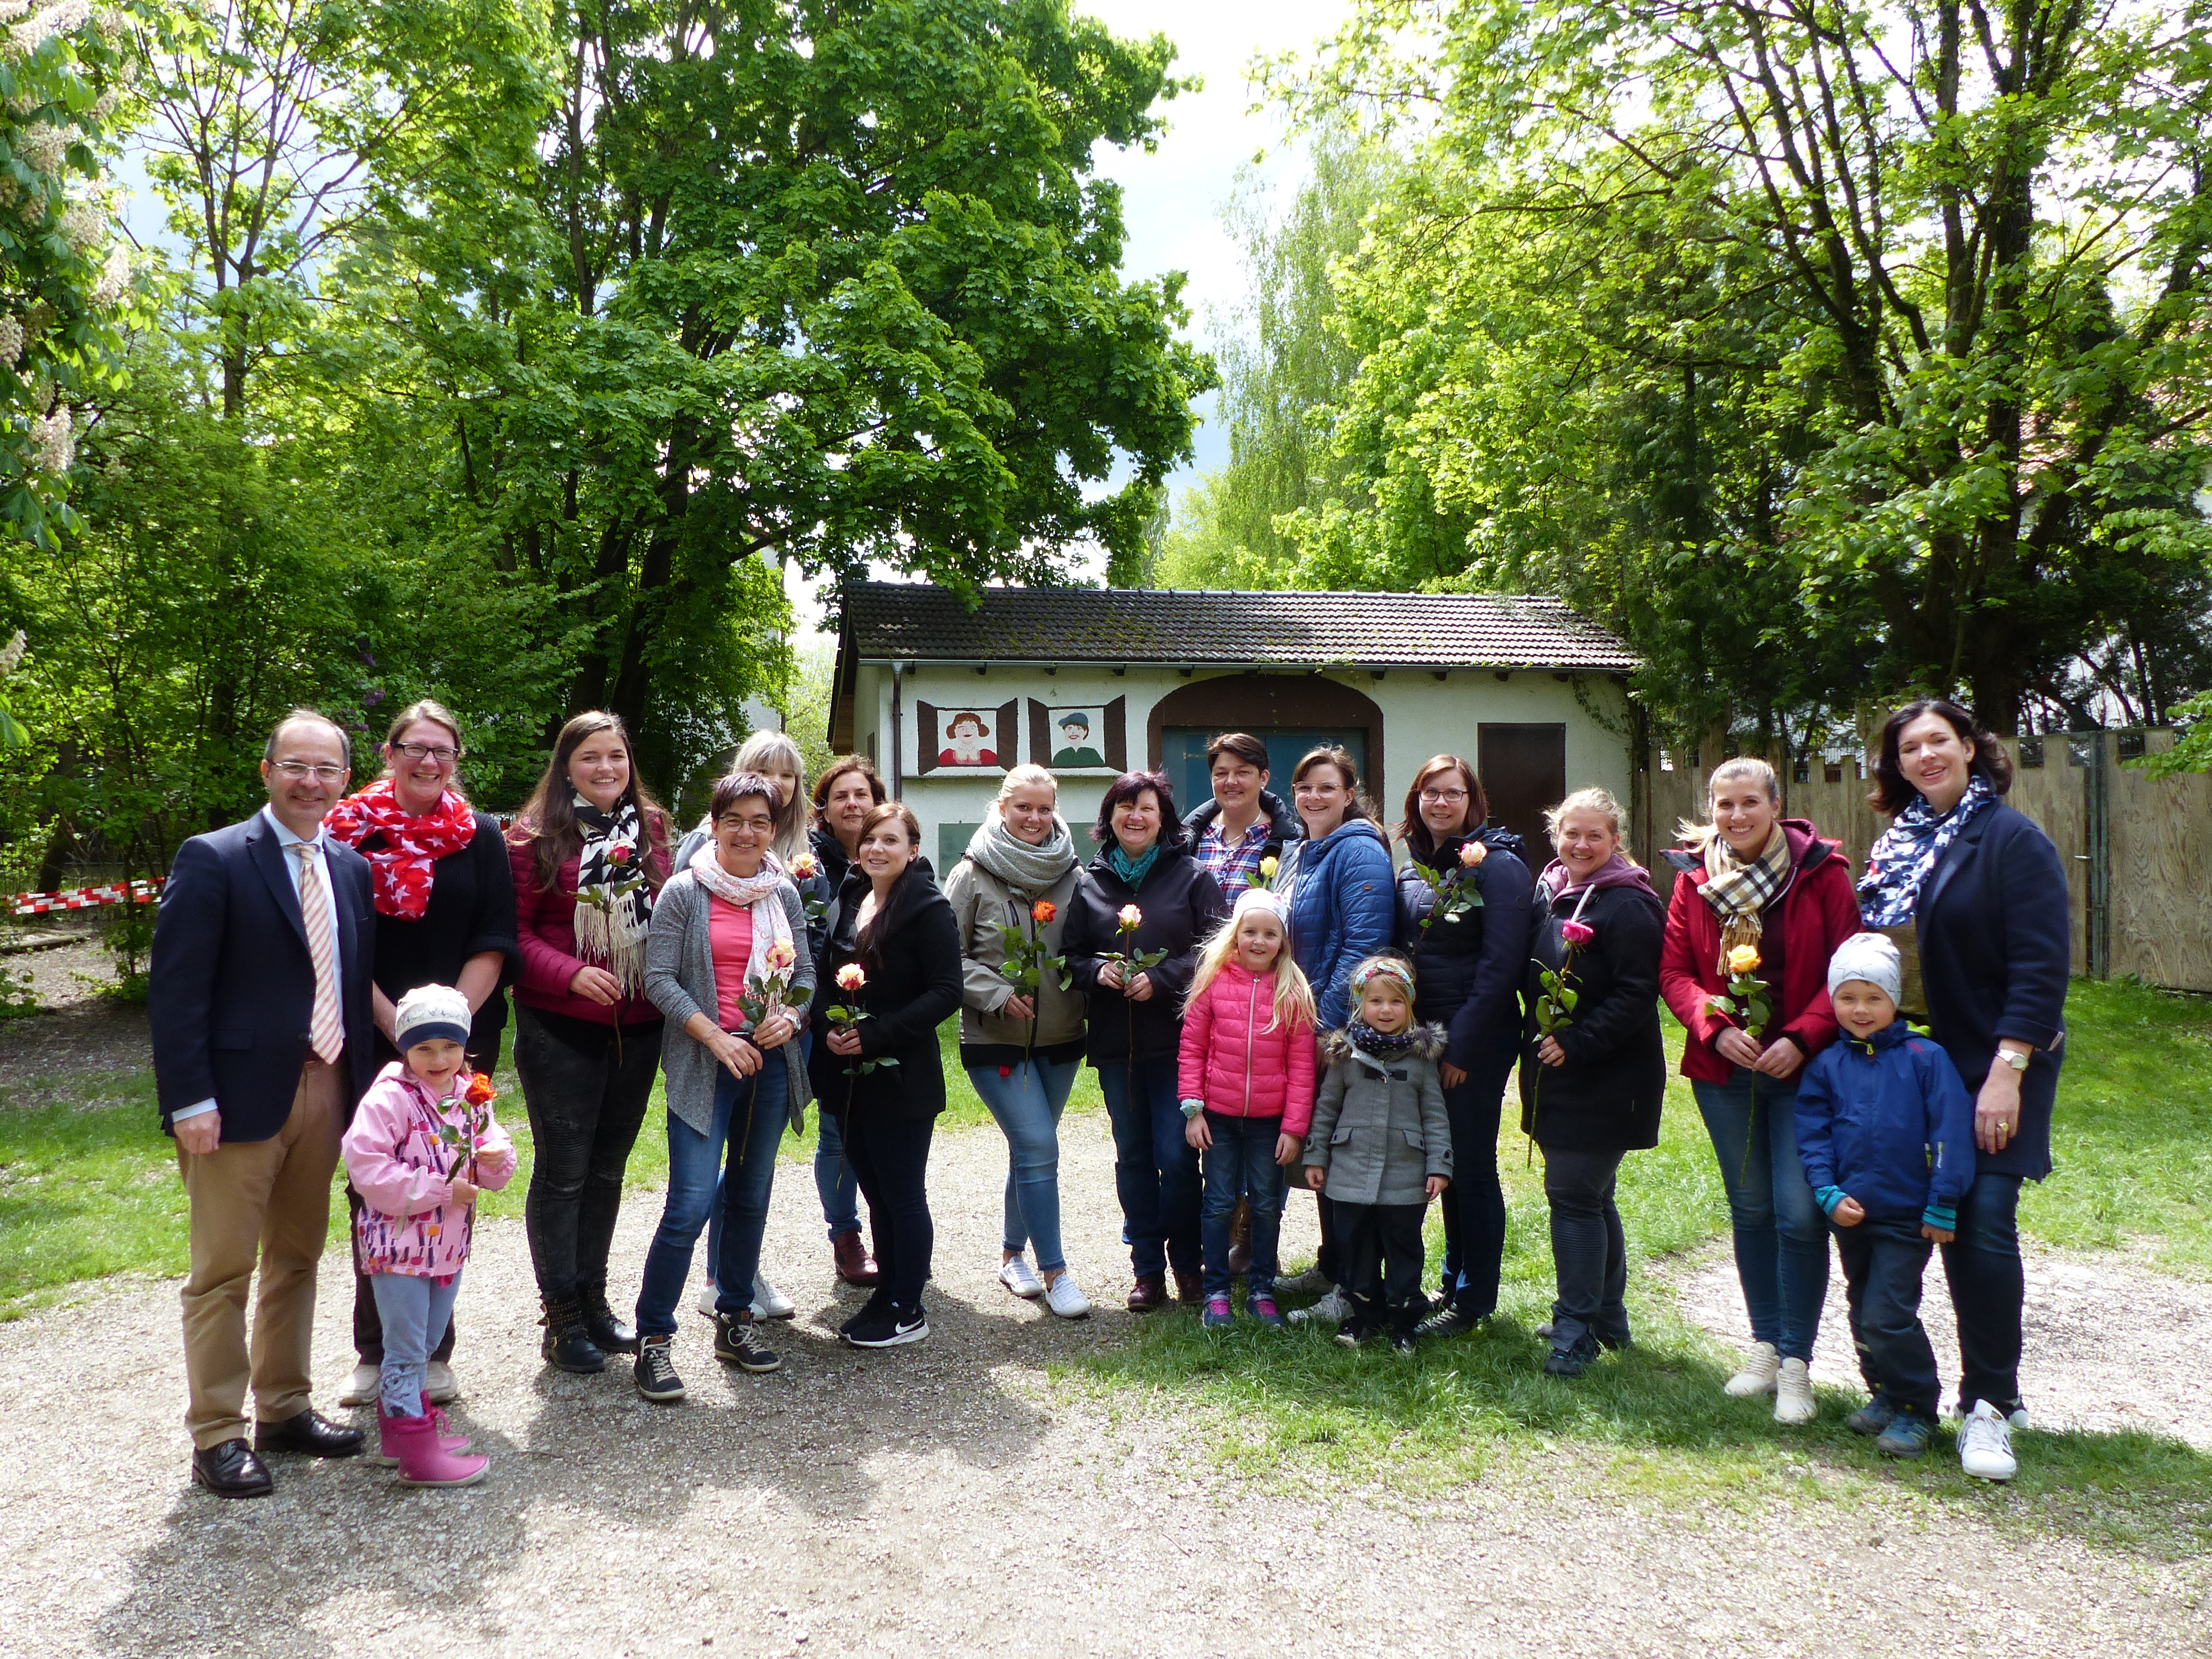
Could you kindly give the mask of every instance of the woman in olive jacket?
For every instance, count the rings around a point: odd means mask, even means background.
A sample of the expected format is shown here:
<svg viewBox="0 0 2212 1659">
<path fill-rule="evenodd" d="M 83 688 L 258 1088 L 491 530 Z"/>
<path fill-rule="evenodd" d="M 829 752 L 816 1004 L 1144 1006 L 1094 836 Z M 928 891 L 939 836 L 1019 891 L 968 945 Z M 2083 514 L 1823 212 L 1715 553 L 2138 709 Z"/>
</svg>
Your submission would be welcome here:
<svg viewBox="0 0 2212 1659">
<path fill-rule="evenodd" d="M 1543 1151 L 1557 1286 L 1547 1374 L 1579 1376 L 1602 1347 L 1626 1347 L 1631 1337 L 1624 1303 L 1626 1265 L 1624 1232 L 1613 1195 L 1619 1165 L 1627 1152 L 1656 1146 L 1665 1084 L 1665 1059 L 1657 1000 L 1665 912 L 1645 872 L 1620 852 L 1623 814 L 1607 791 L 1593 788 L 1575 792 L 1547 815 L 1558 856 L 1536 881 L 1531 964 L 1524 992 L 1529 1008 L 1520 1067 L 1523 1128 Z M 1540 1008 L 1545 971 L 1566 974 L 1575 1006 L 1547 1036 Z"/>
<path fill-rule="evenodd" d="M 1441 754 L 1424 764 L 1409 785 L 1398 834 L 1410 855 L 1397 880 L 1396 944 L 1415 963 L 1415 1021 L 1443 1028 L 1448 1037 L 1440 1067 L 1454 1149 L 1455 1178 L 1440 1200 L 1446 1240 L 1441 1288 L 1445 1304 L 1422 1322 L 1425 1336 L 1460 1335 L 1496 1312 L 1508 1218 L 1498 1169 L 1497 1149 L 1504 1085 L 1518 1057 L 1522 1014 L 1519 993 L 1528 963 L 1532 884 L 1521 836 L 1486 823 L 1487 798 L 1468 761 Z"/>
<path fill-rule="evenodd" d="M 817 1100 L 839 1121 L 845 1152 L 868 1204 L 879 1282 L 866 1306 L 840 1328 L 843 1340 L 858 1347 L 886 1347 L 923 1340 L 929 1334 L 921 1295 L 929 1275 L 934 1230 L 927 1203 L 926 1174 L 935 1120 L 946 1102 L 937 1028 L 961 1006 L 962 958 L 956 917 L 921 851 L 921 826 L 909 808 L 894 800 L 869 810 L 819 965 L 811 1022 L 822 1038 L 812 1048 L 809 1073 Z M 833 1008 L 860 1016 L 841 1020 Z"/>
<path fill-rule="evenodd" d="M 1126 773 L 1108 788 L 1092 834 L 1102 851 L 1078 880 L 1062 935 L 1062 950 L 1076 986 L 1090 999 L 1086 1057 L 1097 1071 L 1116 1142 L 1116 1188 L 1124 1214 L 1135 1280 L 1127 1304 L 1133 1312 L 1152 1311 L 1166 1301 L 1165 1273 L 1172 1267 L 1181 1299 L 1195 1305 L 1201 1299 L 1199 1156 L 1188 1144 L 1177 1089 L 1182 1007 L 1202 944 L 1228 915 L 1228 906 L 1218 882 L 1190 854 L 1176 817 L 1171 788 L 1163 775 Z M 1156 964 L 1131 975 L 1121 957 L 1158 951 L 1166 953 Z M 1142 919 L 1133 933 L 1121 930 L 1119 919 L 1132 906 Z"/>
</svg>

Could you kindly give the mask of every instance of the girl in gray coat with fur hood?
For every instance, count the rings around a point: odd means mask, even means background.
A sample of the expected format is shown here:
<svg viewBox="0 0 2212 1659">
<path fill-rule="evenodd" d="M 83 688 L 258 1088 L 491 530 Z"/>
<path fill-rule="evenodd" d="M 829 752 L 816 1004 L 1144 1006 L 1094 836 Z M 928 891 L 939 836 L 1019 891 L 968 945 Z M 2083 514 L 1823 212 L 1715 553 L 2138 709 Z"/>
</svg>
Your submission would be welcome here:
<svg viewBox="0 0 2212 1659">
<path fill-rule="evenodd" d="M 1423 1221 L 1426 1206 L 1449 1184 L 1453 1152 L 1439 1068 L 1447 1038 L 1442 1027 L 1413 1024 L 1413 971 L 1399 957 L 1378 955 L 1362 963 L 1349 981 L 1357 1011 L 1344 1029 L 1324 1038 L 1322 1052 L 1328 1069 L 1320 1088 L 1304 1153 L 1308 1183 L 1332 1206 L 1351 1315 L 1335 1340 L 1352 1347 L 1388 1324 L 1394 1349 L 1410 1352 L 1425 1304 L 1419 1290 L 1424 1270 Z"/>
</svg>

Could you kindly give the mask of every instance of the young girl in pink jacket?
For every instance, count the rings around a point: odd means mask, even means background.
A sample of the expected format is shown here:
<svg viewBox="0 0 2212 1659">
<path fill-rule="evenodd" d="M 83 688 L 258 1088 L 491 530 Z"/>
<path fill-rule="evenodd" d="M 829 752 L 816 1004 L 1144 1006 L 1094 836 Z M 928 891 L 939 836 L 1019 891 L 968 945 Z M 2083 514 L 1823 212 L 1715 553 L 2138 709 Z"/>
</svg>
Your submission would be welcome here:
<svg viewBox="0 0 2212 1659">
<path fill-rule="evenodd" d="M 1179 1057 L 1179 1090 L 1188 1143 L 1202 1153 L 1203 1326 L 1218 1329 L 1231 1324 L 1231 1222 L 1240 1196 L 1249 1200 L 1251 1255 L 1247 1277 L 1247 1311 L 1267 1326 L 1283 1325 L 1273 1296 L 1286 1165 L 1297 1160 L 1314 1106 L 1316 1069 L 1316 1000 L 1290 951 L 1283 913 L 1275 895 L 1256 887 L 1240 894 L 1231 918 L 1204 946 L 1186 1002 Z"/>
<path fill-rule="evenodd" d="M 443 1411 L 427 1409 L 422 1393 L 428 1357 L 443 1337 L 471 1246 L 476 1194 L 504 1187 L 517 1166 L 514 1147 L 491 1113 L 489 1081 L 469 1072 L 463 1055 L 471 1018 L 467 999 L 456 989 L 432 985 L 408 993 L 396 1010 L 396 1044 L 404 1057 L 387 1065 L 363 1096 L 341 1146 L 347 1172 L 364 1202 L 356 1222 L 356 1251 L 375 1298 L 386 1335 L 380 1382 L 380 1459 L 410 1486 L 465 1486 L 483 1478 L 489 1459 L 459 1455 L 470 1443 L 450 1433 Z"/>
</svg>

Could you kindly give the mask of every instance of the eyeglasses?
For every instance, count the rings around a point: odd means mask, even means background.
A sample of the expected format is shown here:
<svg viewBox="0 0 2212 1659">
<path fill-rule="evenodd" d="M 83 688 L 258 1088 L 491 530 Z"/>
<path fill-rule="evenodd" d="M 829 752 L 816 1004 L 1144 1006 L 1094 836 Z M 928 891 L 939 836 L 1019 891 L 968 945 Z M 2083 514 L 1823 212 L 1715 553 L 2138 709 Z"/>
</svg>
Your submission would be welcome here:
<svg viewBox="0 0 2212 1659">
<path fill-rule="evenodd" d="M 337 782 L 347 777 L 349 769 L 343 765 L 315 764 L 291 760 L 271 762 L 272 769 L 295 781 L 313 779 L 316 782 Z"/>
<path fill-rule="evenodd" d="M 1458 804 L 1468 799 L 1468 791 L 1458 789 L 1449 789 L 1425 788 L 1420 791 L 1419 798 L 1423 804 Z"/>
<path fill-rule="evenodd" d="M 413 761 L 419 762 L 427 758 L 441 764 L 450 764 L 459 759 L 464 751 L 457 747 L 413 743 L 402 743 L 393 746 L 397 752 Z"/>
</svg>

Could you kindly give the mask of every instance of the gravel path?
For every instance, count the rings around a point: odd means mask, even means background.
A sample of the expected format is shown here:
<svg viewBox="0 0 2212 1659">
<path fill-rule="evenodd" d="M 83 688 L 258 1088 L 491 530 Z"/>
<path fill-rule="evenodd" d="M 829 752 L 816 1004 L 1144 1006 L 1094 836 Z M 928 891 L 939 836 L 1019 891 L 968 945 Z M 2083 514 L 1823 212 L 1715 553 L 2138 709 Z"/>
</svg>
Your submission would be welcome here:
<svg viewBox="0 0 2212 1659">
<path fill-rule="evenodd" d="M 2146 1561 L 2065 1540 L 2033 1543 L 2033 1571 L 1992 1574 L 2022 1543 L 1953 1511 L 1942 1523 L 1818 1505 L 1749 1516 L 1574 1497 L 1580 1466 L 1491 1480 L 1426 1501 L 1354 1490 L 1261 1493 L 1223 1474 L 1171 1413 L 1054 1388 L 1042 1368 L 1117 1338 L 1128 1324 L 1103 1122 L 1070 1121 L 1071 1258 L 1104 1312 L 1065 1325 L 1004 1294 L 992 1276 L 1004 1144 L 989 1130 L 945 1137 L 933 1169 L 940 1236 L 929 1343 L 880 1355 L 841 1351 L 829 1335 L 840 1312 L 804 1171 L 784 1166 L 768 1249 L 770 1271 L 800 1302 L 781 1374 L 750 1379 L 714 1364 L 703 1322 L 688 1315 L 680 1352 L 692 1398 L 678 1408 L 640 1402 L 622 1370 L 575 1379 L 539 1367 L 523 1233 L 513 1222 L 489 1226 L 461 1299 L 461 1420 L 496 1461 L 488 1482 L 460 1493 L 409 1493 L 367 1462 L 280 1462 L 276 1498 L 223 1504 L 188 1488 L 174 1285 L 126 1285 L 0 1328 L 0 1653 L 126 1655 L 404 1653 L 1048 1655 L 1468 1653 L 2124 1656 L 2203 1651 L 2206 1564 Z M 350 1364 L 340 1301 L 327 1272 L 318 1374 L 335 1386 Z M 647 1197 L 629 1207 L 617 1247 L 619 1282 L 633 1285 L 657 1206 Z M 1294 1203 L 1291 1250 L 1311 1249 L 1311 1206 Z"/>
</svg>

